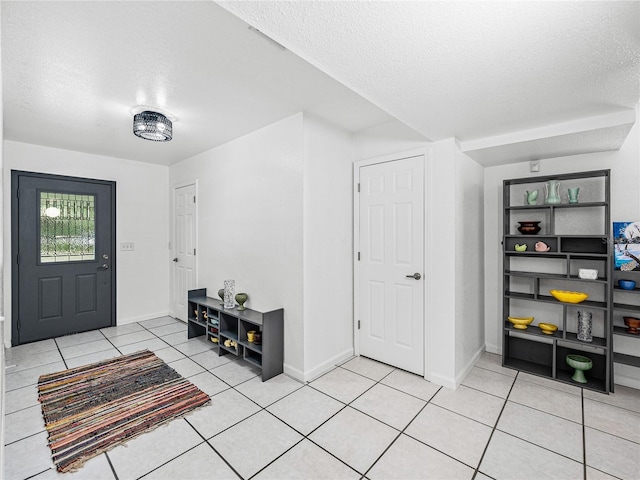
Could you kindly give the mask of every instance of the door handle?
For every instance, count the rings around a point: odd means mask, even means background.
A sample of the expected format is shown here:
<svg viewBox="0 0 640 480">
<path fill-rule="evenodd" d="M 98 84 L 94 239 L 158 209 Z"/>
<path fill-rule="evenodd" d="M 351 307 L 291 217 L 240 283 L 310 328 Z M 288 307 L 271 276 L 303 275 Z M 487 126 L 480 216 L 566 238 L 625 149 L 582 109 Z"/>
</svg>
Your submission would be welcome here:
<svg viewBox="0 0 640 480">
<path fill-rule="evenodd" d="M 411 275 L 406 275 L 407 278 L 414 278 L 416 280 L 420 280 L 422 278 L 421 274 L 416 272 L 417 273 L 415 273 Z"/>
<path fill-rule="evenodd" d="M 178 258 L 177 257 L 172 260 L 174 262 L 178 262 Z"/>
<path fill-rule="evenodd" d="M 106 264 L 104 264 L 96 269 L 101 270 L 108 270 L 109 268 L 110 267 Z"/>
</svg>

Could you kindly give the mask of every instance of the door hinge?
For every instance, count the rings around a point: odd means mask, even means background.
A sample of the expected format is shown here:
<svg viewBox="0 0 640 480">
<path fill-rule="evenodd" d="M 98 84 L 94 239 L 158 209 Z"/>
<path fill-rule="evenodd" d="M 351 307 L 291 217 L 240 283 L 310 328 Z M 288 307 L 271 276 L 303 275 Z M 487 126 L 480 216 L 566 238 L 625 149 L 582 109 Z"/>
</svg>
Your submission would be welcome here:
<svg viewBox="0 0 640 480">
<path fill-rule="evenodd" d="M 17 198 L 20 198 L 20 189 L 18 189 L 16 190 Z"/>
<path fill-rule="evenodd" d="M 194 257 L 196 254 L 196 250 L 194 247 L 193 253 Z"/>
<path fill-rule="evenodd" d="M 359 319 L 358 322 L 358 331 L 361 327 L 361 323 Z"/>
<path fill-rule="evenodd" d="M 357 260 L 360 261 L 361 257 L 360 256 L 360 252 L 358 252 L 357 255 Z"/>
<path fill-rule="evenodd" d="M 19 264 L 19 260 L 20 260 L 19 254 L 17 255 L 16 256 L 16 263 Z"/>
<path fill-rule="evenodd" d="M 360 193 L 360 183 L 358 183 L 357 186 L 357 192 Z"/>
<path fill-rule="evenodd" d="M 193 203 L 196 203 L 196 197 L 194 194 L 193 199 Z"/>
</svg>

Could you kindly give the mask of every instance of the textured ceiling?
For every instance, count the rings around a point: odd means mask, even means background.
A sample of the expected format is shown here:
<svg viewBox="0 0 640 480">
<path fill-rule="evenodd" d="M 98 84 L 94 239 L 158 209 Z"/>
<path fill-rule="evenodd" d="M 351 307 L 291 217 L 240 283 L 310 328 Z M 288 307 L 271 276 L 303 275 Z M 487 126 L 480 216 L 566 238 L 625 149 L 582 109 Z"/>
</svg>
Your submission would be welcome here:
<svg viewBox="0 0 640 480">
<path fill-rule="evenodd" d="M 275 45 L 248 28 L 247 24 L 212 2 L 99 2 L 95 1 L 41 2 L 2 0 L 2 60 L 5 139 L 168 165 L 219 145 L 300 111 L 310 112 L 350 131 L 356 131 L 393 120 L 391 116 L 290 52 Z M 149 105 L 167 111 L 178 119 L 173 125 L 174 139 L 166 144 L 141 140 L 133 135 L 131 109 L 137 105 Z"/>
<path fill-rule="evenodd" d="M 455 137 L 463 141 L 634 108 L 640 97 L 640 2 L 592 1 L 545 2 L 525 1 L 404 1 L 374 2 L 336 1 L 234 2 L 218 2 L 305 59 L 432 140 Z"/>
<path fill-rule="evenodd" d="M 5 138 L 168 165 L 300 111 L 307 111 L 353 132 L 397 119 L 429 140 L 456 137 L 464 145 L 479 141 L 480 148 L 466 150 L 471 156 L 491 158 L 492 152 L 481 140 L 568 122 L 623 113 L 637 106 L 640 95 L 640 2 L 596 1 L 539 2 L 323 1 L 178 2 L 2 1 L 2 58 Z M 624 140 L 623 127 L 618 123 L 589 130 L 594 136 L 579 137 L 580 132 L 549 131 L 545 138 L 523 139 L 522 145 L 544 157 L 573 151 L 570 147 L 584 141 L 593 148 L 615 148 Z M 131 108 L 140 104 L 160 107 L 177 117 L 173 142 L 161 144 L 140 140 L 131 134 Z M 289 49 L 282 49 L 247 28 L 250 24 Z"/>
</svg>

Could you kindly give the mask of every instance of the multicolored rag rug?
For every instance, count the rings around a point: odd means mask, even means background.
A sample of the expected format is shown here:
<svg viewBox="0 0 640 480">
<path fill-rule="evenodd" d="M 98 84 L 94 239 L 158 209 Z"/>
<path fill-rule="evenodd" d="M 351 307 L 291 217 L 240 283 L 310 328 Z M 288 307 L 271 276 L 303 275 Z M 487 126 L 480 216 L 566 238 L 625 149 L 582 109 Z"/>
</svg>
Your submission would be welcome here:
<svg viewBox="0 0 640 480">
<path fill-rule="evenodd" d="M 38 384 L 38 390 L 54 464 L 60 472 L 77 469 L 87 460 L 161 424 L 167 422 L 209 402 L 210 398 L 148 350 L 134 353 L 76 368 L 40 376 Z"/>
</svg>

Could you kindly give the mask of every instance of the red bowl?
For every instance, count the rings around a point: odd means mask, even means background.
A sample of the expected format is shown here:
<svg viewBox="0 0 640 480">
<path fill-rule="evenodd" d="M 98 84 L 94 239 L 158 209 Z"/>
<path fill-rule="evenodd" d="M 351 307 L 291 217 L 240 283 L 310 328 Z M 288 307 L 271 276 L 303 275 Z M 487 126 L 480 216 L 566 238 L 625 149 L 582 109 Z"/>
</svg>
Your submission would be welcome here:
<svg viewBox="0 0 640 480">
<path fill-rule="evenodd" d="M 622 318 L 624 318 L 624 322 L 627 327 L 628 327 L 627 332 L 633 334 L 640 334 L 640 319 L 633 317 L 626 317 L 626 316 Z"/>
</svg>

